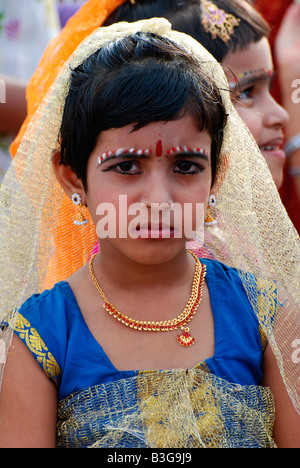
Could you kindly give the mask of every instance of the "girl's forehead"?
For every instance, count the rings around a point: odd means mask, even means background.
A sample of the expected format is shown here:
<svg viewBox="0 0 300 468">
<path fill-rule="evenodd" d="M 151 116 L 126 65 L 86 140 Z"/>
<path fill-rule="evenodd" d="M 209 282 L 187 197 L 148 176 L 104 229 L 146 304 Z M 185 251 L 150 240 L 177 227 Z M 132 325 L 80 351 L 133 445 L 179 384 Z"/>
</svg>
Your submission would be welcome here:
<svg viewBox="0 0 300 468">
<path fill-rule="evenodd" d="M 256 43 L 251 43 L 247 48 L 242 50 L 238 49 L 235 51 L 228 54 L 223 61 L 223 65 L 225 65 L 225 70 L 229 80 L 232 81 L 232 74 L 236 76 L 240 74 L 250 73 L 254 73 L 255 71 L 262 70 L 268 71 L 273 69 L 273 63 L 271 51 L 268 39 L 264 38 Z"/>
<path fill-rule="evenodd" d="M 232 77 L 232 81 L 228 82 L 231 89 L 235 88 L 238 84 L 240 88 L 252 85 L 257 82 L 272 82 L 275 75 L 274 69 L 266 70 L 264 67 L 259 69 L 250 69 L 246 71 L 238 73 L 236 76 Z"/>
<path fill-rule="evenodd" d="M 136 130 L 133 124 L 120 128 L 109 129 L 101 132 L 98 138 L 97 145 L 98 149 L 103 152 L 112 151 L 122 148 L 128 148 L 126 149 L 137 148 L 143 150 L 151 149 L 158 157 L 164 152 L 173 147 L 187 146 L 196 147 L 206 145 L 210 145 L 211 141 L 211 137 L 207 131 L 200 131 L 194 120 L 191 116 L 187 115 L 179 119 L 166 122 L 152 122 Z"/>
</svg>

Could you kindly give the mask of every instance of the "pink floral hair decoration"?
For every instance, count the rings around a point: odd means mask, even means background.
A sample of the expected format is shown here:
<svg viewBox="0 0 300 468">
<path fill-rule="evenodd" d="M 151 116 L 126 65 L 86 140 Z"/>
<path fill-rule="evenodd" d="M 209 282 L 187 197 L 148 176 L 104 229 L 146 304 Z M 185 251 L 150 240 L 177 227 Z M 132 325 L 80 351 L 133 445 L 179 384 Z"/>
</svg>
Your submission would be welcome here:
<svg viewBox="0 0 300 468">
<path fill-rule="evenodd" d="M 237 19 L 233 14 L 227 14 L 224 10 L 219 8 L 213 3 L 209 1 L 202 1 L 202 8 L 201 21 L 205 32 L 211 34 L 213 40 L 218 37 L 223 40 L 223 42 L 227 43 L 231 37 L 234 32 L 234 28 L 239 25 L 241 19 Z"/>
</svg>

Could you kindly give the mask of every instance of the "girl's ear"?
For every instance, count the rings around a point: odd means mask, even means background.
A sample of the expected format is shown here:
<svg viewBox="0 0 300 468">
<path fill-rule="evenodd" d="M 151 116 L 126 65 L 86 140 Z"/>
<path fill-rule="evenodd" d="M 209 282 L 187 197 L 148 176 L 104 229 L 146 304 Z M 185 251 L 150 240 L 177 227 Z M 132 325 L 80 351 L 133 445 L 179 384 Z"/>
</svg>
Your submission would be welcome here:
<svg viewBox="0 0 300 468">
<path fill-rule="evenodd" d="M 216 195 L 217 190 L 218 188 L 217 184 L 217 180 L 215 180 L 212 186 L 211 186 L 209 195 Z"/>
<path fill-rule="evenodd" d="M 54 155 L 52 159 L 52 163 L 54 172 L 58 181 L 68 197 L 71 199 L 73 194 L 76 193 L 80 195 L 83 205 L 86 205 L 86 194 L 83 185 L 82 180 L 78 178 L 76 174 L 73 171 L 70 166 L 65 166 L 60 163 L 60 153 L 58 150 Z"/>
</svg>

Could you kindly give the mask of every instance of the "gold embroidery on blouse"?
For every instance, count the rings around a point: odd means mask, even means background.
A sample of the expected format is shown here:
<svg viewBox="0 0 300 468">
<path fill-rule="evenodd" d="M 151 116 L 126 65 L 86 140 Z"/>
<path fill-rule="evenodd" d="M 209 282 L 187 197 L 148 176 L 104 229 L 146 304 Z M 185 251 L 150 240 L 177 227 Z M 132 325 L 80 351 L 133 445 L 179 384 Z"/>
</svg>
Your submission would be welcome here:
<svg viewBox="0 0 300 468">
<path fill-rule="evenodd" d="M 37 330 L 31 327 L 29 322 L 19 313 L 16 321 L 11 325 L 13 329 L 20 338 L 26 345 L 31 352 L 35 357 L 37 361 L 41 366 L 47 377 L 53 381 L 57 384 L 62 372 L 53 355 L 49 351 L 47 347 L 38 333 Z"/>
<path fill-rule="evenodd" d="M 268 280 L 260 279 L 257 280 L 258 300 L 259 326 L 259 330 L 261 338 L 263 352 L 267 346 L 268 340 L 267 336 L 270 333 L 275 320 L 278 304 L 278 296 L 276 284 L 274 281 Z M 262 315 L 262 311 L 267 309 L 269 313 L 267 317 Z M 265 303 L 266 299 L 268 302 L 268 308 L 265 307 Z"/>
</svg>

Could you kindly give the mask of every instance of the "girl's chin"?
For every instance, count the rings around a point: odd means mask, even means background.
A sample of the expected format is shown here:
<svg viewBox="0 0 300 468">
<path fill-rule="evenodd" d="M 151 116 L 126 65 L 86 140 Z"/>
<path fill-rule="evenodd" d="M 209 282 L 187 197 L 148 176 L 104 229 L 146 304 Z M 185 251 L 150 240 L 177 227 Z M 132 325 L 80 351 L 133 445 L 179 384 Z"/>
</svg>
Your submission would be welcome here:
<svg viewBox="0 0 300 468">
<path fill-rule="evenodd" d="M 159 238 L 151 239 L 138 237 L 137 239 L 129 239 L 125 246 L 124 239 L 117 240 L 115 239 L 111 239 L 100 240 L 100 251 L 107 252 L 111 254 L 115 251 L 116 255 L 127 259 L 136 263 L 148 265 L 157 265 L 165 263 L 171 260 L 181 254 L 187 251 L 188 244 L 188 240 L 171 238 L 167 239 Z M 107 249 L 108 244 L 111 246 Z"/>
<path fill-rule="evenodd" d="M 277 189 L 279 189 L 282 183 L 284 175 L 284 160 L 272 158 L 269 154 L 264 154 L 263 152 L 263 156 L 264 156 L 268 166 Z"/>
</svg>

